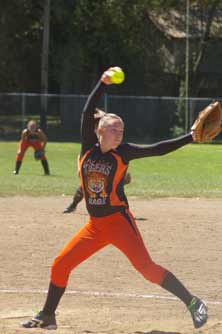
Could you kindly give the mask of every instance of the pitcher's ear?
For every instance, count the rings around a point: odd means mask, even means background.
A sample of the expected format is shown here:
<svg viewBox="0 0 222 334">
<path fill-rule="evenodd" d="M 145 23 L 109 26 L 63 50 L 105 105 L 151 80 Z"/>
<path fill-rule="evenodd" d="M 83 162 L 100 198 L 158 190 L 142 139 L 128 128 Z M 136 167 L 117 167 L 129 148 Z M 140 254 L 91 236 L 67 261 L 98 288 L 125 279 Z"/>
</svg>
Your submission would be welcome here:
<svg viewBox="0 0 222 334">
<path fill-rule="evenodd" d="M 99 138 L 103 133 L 103 128 L 99 127 L 98 126 L 95 130 L 96 135 L 98 139 L 99 139 Z"/>
</svg>

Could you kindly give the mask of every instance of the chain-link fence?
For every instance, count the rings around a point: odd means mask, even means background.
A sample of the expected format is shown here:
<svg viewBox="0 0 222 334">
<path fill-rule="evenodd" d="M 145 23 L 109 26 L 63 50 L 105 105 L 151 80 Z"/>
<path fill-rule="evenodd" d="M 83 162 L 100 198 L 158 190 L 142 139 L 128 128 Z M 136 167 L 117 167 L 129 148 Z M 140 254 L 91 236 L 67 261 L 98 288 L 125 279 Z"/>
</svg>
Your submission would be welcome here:
<svg viewBox="0 0 222 334">
<path fill-rule="evenodd" d="M 99 106 L 107 112 L 116 113 L 122 117 L 125 123 L 125 140 L 134 141 L 147 143 L 172 137 L 189 131 L 190 127 L 198 113 L 202 109 L 214 99 L 210 98 L 190 98 L 187 100 L 182 98 L 172 97 L 129 96 L 113 95 L 105 94 Z M 80 116 L 87 97 L 86 95 L 63 95 L 49 94 L 44 96 L 46 104 L 47 133 L 50 141 L 79 141 L 80 137 Z M 39 94 L 18 94 L 14 93 L 8 94 L 0 94 L 0 140 L 18 140 L 21 132 L 28 120 L 34 119 L 40 124 L 40 118 L 42 107 L 42 101 L 43 95 Z"/>
</svg>

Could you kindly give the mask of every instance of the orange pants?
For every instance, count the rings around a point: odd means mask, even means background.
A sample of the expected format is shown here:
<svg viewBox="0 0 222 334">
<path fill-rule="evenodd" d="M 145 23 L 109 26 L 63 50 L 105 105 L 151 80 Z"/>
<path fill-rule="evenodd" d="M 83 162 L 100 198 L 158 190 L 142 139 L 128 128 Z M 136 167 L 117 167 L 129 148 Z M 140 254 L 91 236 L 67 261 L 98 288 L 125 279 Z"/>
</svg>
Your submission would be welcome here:
<svg viewBox="0 0 222 334">
<path fill-rule="evenodd" d="M 19 142 L 19 145 L 16 157 L 16 161 L 22 161 L 26 151 L 29 148 L 27 147 L 31 147 L 35 150 L 40 150 L 42 149 L 42 145 L 41 142 L 37 141 L 33 141 L 23 140 Z M 41 158 L 41 160 L 46 160 L 46 156 L 44 154 Z"/>
<path fill-rule="evenodd" d="M 93 254 L 107 245 L 112 244 L 125 254 L 133 266 L 148 280 L 157 284 L 161 284 L 167 271 L 162 267 L 153 262 L 145 246 L 134 219 L 128 209 L 123 213 L 118 212 L 109 216 L 99 218 L 91 217 L 86 225 L 71 239 L 52 263 L 51 272 L 51 280 L 53 284 L 59 287 L 66 287 L 71 270 L 88 258 Z"/>
</svg>

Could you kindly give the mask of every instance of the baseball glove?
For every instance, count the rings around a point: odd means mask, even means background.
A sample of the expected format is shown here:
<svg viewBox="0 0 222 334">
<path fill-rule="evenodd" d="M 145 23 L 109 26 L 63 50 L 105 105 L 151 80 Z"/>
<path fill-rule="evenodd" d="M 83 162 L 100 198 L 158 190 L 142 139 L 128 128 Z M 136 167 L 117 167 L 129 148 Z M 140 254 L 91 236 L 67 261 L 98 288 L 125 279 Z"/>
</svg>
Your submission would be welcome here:
<svg viewBox="0 0 222 334">
<path fill-rule="evenodd" d="M 193 137 L 196 142 L 206 142 L 210 141 L 215 137 L 221 132 L 222 114 L 222 110 L 220 102 L 217 101 L 210 104 L 206 107 L 199 113 L 198 117 L 192 126 L 191 129 L 193 132 Z"/>
<path fill-rule="evenodd" d="M 40 160 L 45 153 L 46 152 L 42 149 L 38 150 L 37 149 L 34 153 L 34 156 L 35 160 Z"/>
</svg>

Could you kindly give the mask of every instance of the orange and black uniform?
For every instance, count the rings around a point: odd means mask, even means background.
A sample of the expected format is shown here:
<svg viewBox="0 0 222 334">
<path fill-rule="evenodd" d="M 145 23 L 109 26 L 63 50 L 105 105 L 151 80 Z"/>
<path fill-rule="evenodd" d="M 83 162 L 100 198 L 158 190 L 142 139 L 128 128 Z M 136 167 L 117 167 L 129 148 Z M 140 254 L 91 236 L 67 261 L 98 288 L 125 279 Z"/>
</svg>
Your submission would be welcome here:
<svg viewBox="0 0 222 334">
<path fill-rule="evenodd" d="M 23 159 L 27 149 L 31 146 L 35 151 L 44 149 L 45 146 L 47 141 L 47 137 L 43 131 L 39 128 L 38 127 L 35 131 L 31 131 L 27 128 L 23 130 L 21 135 L 21 139 L 19 143 L 17 152 L 16 156 L 16 160 L 15 169 L 13 173 L 15 174 L 19 174 L 19 171 L 21 167 Z M 44 170 L 45 175 L 49 175 L 50 174 L 48 162 L 46 157 L 44 153 L 40 158 L 42 166 Z"/>
<path fill-rule="evenodd" d="M 191 133 L 176 139 L 160 142 L 154 145 L 140 146 L 133 144 L 122 144 L 114 150 L 104 153 L 101 152 L 94 130 L 95 126 L 94 114 L 96 106 L 105 89 L 106 85 L 99 81 L 95 88 L 89 96 L 82 114 L 81 125 L 81 131 L 82 143 L 80 159 L 80 170 L 81 186 L 83 190 L 87 209 L 89 213 L 89 219 L 87 223 L 66 245 L 52 263 L 51 272 L 51 278 L 46 301 L 42 311 L 47 315 L 54 314 L 60 300 L 65 291 L 70 273 L 76 266 L 107 245 L 112 244 L 125 254 L 134 267 L 148 280 L 159 285 L 179 298 L 188 306 L 190 304 L 193 297 L 190 293 L 174 275 L 161 266 L 153 262 L 145 246 L 135 221 L 129 209 L 128 202 L 124 192 L 124 176 L 131 160 L 146 157 L 162 155 L 173 151 L 193 141 Z"/>
<path fill-rule="evenodd" d="M 169 272 L 164 268 L 154 262 L 151 258 L 145 246 L 135 221 L 129 209 L 128 201 L 124 192 L 124 187 L 123 180 L 129 164 L 130 160 L 146 157 L 163 155 L 179 148 L 193 141 L 191 134 L 186 135 L 176 139 L 161 142 L 153 145 L 141 146 L 134 144 L 122 144 L 114 150 L 104 153 L 101 152 L 94 130 L 94 114 L 96 106 L 105 89 L 106 85 L 101 82 L 99 82 L 88 98 L 82 114 L 81 125 L 82 148 L 80 159 L 80 172 L 81 184 L 84 194 L 87 209 L 89 213 L 89 220 L 85 226 L 75 235 L 59 254 L 52 264 L 51 277 L 51 282 L 53 286 L 59 287 L 65 289 L 71 270 L 94 253 L 109 244 L 112 244 L 125 254 L 134 267 L 148 280 L 152 282 L 163 286 L 164 279 Z M 165 288 L 171 290 L 173 289 L 166 284 Z M 191 298 L 188 293 L 186 302 Z"/>
<path fill-rule="evenodd" d="M 29 147 L 31 147 L 35 150 L 41 150 L 42 148 L 42 142 L 47 141 L 47 138 L 43 131 L 41 129 L 37 128 L 36 131 L 32 132 L 28 129 L 24 129 L 22 133 L 21 139 L 19 143 L 18 151 L 16 157 L 16 161 L 22 161 L 26 151 Z M 45 155 L 42 155 L 41 160 L 46 160 L 46 159 Z"/>
</svg>

